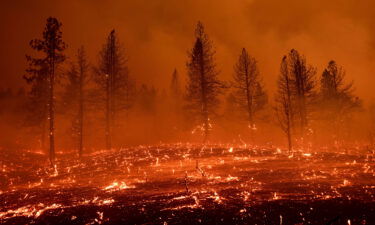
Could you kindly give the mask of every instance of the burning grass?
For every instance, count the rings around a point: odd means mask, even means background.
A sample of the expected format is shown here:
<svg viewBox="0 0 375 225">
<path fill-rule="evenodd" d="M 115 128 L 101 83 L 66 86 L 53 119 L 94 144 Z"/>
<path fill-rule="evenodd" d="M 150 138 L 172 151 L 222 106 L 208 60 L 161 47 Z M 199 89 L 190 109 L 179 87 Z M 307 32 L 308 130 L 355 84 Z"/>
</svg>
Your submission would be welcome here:
<svg viewBox="0 0 375 225">
<path fill-rule="evenodd" d="M 375 222 L 375 161 L 373 153 L 354 150 L 345 155 L 338 152 L 295 152 L 290 155 L 276 148 L 253 148 L 223 145 L 203 146 L 187 144 L 174 145 L 142 146 L 126 149 L 97 152 L 86 156 L 80 161 L 76 159 L 74 154 L 61 154 L 54 168 L 49 167 L 45 155 L 33 151 L 12 152 L 4 151 L 0 163 L 0 222 L 4 224 L 120 224 L 142 224 L 146 223 L 165 224 L 196 224 L 205 223 L 228 224 L 299 224 L 323 224 L 331 222 L 338 224 L 371 224 Z"/>
</svg>

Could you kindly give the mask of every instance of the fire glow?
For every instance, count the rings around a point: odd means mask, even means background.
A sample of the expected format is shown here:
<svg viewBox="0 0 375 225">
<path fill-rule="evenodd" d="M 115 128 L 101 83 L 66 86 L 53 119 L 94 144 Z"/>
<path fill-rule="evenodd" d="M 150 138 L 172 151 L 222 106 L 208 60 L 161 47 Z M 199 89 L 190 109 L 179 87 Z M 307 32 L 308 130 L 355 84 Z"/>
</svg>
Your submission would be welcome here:
<svg viewBox="0 0 375 225">
<path fill-rule="evenodd" d="M 243 214 L 251 211 L 247 206 L 259 204 L 263 201 L 278 201 L 292 199 L 311 201 L 335 199 L 370 199 L 374 197 L 375 188 L 372 182 L 375 176 L 373 158 L 365 156 L 358 156 L 348 161 L 342 154 L 308 153 L 295 152 L 293 157 L 277 148 L 273 149 L 251 149 L 238 146 L 215 145 L 204 148 L 190 144 L 180 144 L 177 145 L 145 146 L 117 151 L 95 153 L 80 162 L 71 161 L 69 156 L 61 160 L 54 168 L 46 168 L 44 164 L 39 164 L 38 175 L 29 176 L 29 180 L 21 180 L 12 176 L 14 170 L 8 170 L 9 166 L 3 163 L 2 176 L 7 177 L 9 182 L 7 186 L 1 190 L 0 197 L 17 198 L 25 204 L 19 207 L 4 202 L 0 215 L 0 220 L 4 222 L 12 218 L 26 217 L 32 220 L 36 220 L 47 212 L 57 215 L 68 209 L 77 207 L 90 205 L 100 207 L 125 204 L 121 198 L 139 195 L 140 191 L 156 197 L 140 200 L 139 204 L 145 205 L 158 203 L 166 206 L 161 210 L 170 212 L 188 209 L 190 210 L 203 209 L 209 204 L 226 205 L 234 198 L 241 202 L 242 208 L 237 210 Z M 41 187 L 47 192 L 56 192 L 55 203 L 38 195 Z M 296 182 L 300 193 L 296 194 L 294 189 L 286 189 L 279 183 Z M 63 198 L 67 193 L 74 191 L 80 193 L 84 189 L 88 190 L 78 194 L 79 198 L 72 196 Z M 352 194 L 347 189 L 356 189 L 358 194 Z M 32 153 L 26 153 L 33 157 L 45 157 Z M 278 165 L 278 169 L 270 169 L 268 165 Z M 227 190 L 237 190 L 233 194 L 228 195 Z M 33 199 L 39 199 L 40 203 L 32 204 Z M 316 188 L 326 184 L 331 184 L 326 188 Z M 30 173 L 30 170 L 24 170 L 20 167 L 23 173 Z M 289 163 L 300 165 L 297 169 Z M 172 193 L 176 193 L 171 199 L 167 197 Z M 286 176 L 290 177 L 287 181 L 282 178 Z M 133 205 L 132 200 L 126 200 Z M 17 193 L 26 193 L 21 196 Z"/>
</svg>

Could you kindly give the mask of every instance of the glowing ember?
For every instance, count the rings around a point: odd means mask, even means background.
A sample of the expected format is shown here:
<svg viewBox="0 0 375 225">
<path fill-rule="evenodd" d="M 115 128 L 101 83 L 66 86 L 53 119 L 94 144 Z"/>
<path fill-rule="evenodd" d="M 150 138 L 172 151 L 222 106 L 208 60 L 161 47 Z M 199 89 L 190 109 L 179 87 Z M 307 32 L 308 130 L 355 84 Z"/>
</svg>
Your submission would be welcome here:
<svg viewBox="0 0 375 225">
<path fill-rule="evenodd" d="M 4 211 L 6 212 L 0 212 L 0 219 L 7 219 L 9 218 L 22 216 L 38 218 L 41 215 L 46 211 L 52 209 L 60 208 L 63 207 L 59 204 L 54 204 L 46 206 L 44 204 L 40 203 L 37 205 L 30 205 L 18 208 L 19 209 Z"/>
<path fill-rule="evenodd" d="M 36 221 L 46 213 L 59 217 L 62 212 L 73 212 L 67 217 L 71 221 L 78 221 L 80 214 L 74 213 L 78 208 L 93 207 L 98 212 L 95 216 L 87 216 L 86 224 L 106 223 L 109 219 L 104 208 L 110 206 L 112 210 L 120 210 L 124 208 L 137 208 L 140 212 L 147 213 L 149 208 L 159 208 L 168 215 L 178 212 L 225 208 L 229 206 L 242 215 L 257 213 L 254 208 L 248 209 L 254 205 L 262 205 L 271 200 L 276 204 L 280 201 L 290 202 L 298 199 L 313 205 L 320 201 L 360 201 L 366 204 L 366 199 L 373 199 L 375 188 L 371 183 L 374 175 L 374 162 L 372 158 L 358 156 L 351 159 L 341 154 L 309 153 L 295 152 L 292 158 L 287 152 L 276 149 L 246 149 L 241 146 L 195 146 L 182 144 L 177 146 L 143 146 L 138 148 L 92 154 L 90 159 L 74 162 L 69 156 L 52 167 L 42 165 L 35 170 L 25 170 L 21 167 L 17 168 L 3 163 L 4 173 L 9 181 L 6 187 L 0 190 L 0 197 L 8 200 L 3 201 L 0 213 L 0 221 L 5 222 L 9 220 L 24 217 L 30 221 Z M 21 180 L 12 170 L 30 174 Z M 310 221 L 305 211 L 300 218 Z M 287 224 L 285 216 L 276 219 Z M 168 223 L 174 219 L 161 218 Z M 23 203 L 18 208 L 13 202 Z M 122 210 L 120 214 L 131 216 Z M 277 215 L 284 215 L 284 210 Z M 232 206 L 235 201 L 237 206 Z M 36 198 L 39 202 L 35 203 Z M 315 208 L 320 206 L 308 207 Z"/>
<path fill-rule="evenodd" d="M 103 190 L 109 190 L 111 191 L 120 190 L 132 188 L 135 188 L 135 186 L 129 186 L 124 182 L 116 182 L 116 181 L 111 184 L 103 188 Z"/>
</svg>

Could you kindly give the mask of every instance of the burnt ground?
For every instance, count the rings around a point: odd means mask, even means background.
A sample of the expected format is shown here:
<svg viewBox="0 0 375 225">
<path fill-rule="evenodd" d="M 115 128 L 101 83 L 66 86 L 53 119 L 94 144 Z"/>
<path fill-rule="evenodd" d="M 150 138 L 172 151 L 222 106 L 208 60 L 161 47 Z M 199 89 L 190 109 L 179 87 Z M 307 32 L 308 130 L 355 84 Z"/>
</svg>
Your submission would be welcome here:
<svg viewBox="0 0 375 225">
<path fill-rule="evenodd" d="M 58 153 L 56 167 L 50 167 L 46 155 L 40 152 L 0 150 L 0 224 L 6 224 L 375 224 L 375 158 L 372 151 L 354 149 L 343 152 L 314 151 L 289 154 L 276 148 L 244 147 L 225 145 L 204 146 L 187 144 L 142 146 L 117 150 L 96 152 L 85 156 L 79 161 L 74 153 Z"/>
</svg>

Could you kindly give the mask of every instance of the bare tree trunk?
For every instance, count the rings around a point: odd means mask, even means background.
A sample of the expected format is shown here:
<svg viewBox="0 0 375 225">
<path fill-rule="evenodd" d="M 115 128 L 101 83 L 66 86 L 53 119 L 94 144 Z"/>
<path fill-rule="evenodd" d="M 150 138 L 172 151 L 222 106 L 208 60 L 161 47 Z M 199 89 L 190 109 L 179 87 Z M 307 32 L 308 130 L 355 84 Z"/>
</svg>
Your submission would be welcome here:
<svg viewBox="0 0 375 225">
<path fill-rule="evenodd" d="M 245 62 L 245 68 L 246 86 L 246 98 L 247 102 L 248 120 L 250 128 L 250 139 L 253 144 L 254 142 L 254 137 L 253 128 L 254 124 L 253 115 L 253 110 L 252 108 L 253 104 L 252 99 L 251 88 L 249 82 L 250 82 L 249 73 L 249 69 L 247 64 Z"/>
<path fill-rule="evenodd" d="M 50 86 L 49 91 L 49 120 L 50 124 L 49 131 L 50 147 L 49 152 L 50 161 L 51 165 L 53 164 L 55 159 L 54 132 L 54 90 L 55 70 L 55 57 L 53 53 L 50 60 L 50 78 L 49 82 Z"/>
<path fill-rule="evenodd" d="M 288 147 L 289 155 L 292 151 L 292 147 L 291 132 L 291 128 L 290 119 L 288 119 L 287 131 Z"/>
<path fill-rule="evenodd" d="M 115 122 L 115 46 L 114 31 L 112 31 L 111 34 L 109 42 L 109 52 L 107 60 L 108 60 L 107 86 L 106 95 L 107 95 L 106 106 L 106 148 L 111 150 L 112 146 L 113 130 Z"/>
<path fill-rule="evenodd" d="M 204 142 L 207 142 L 208 141 L 209 133 L 209 120 L 207 111 L 205 111 L 204 116 Z"/>
<path fill-rule="evenodd" d="M 292 145 L 291 130 L 293 118 L 292 105 L 291 92 L 289 83 L 289 79 L 290 78 L 286 77 L 287 96 L 287 131 L 288 145 L 289 155 L 292 151 L 293 146 Z"/>
<path fill-rule="evenodd" d="M 84 99 L 83 92 L 83 78 L 84 74 L 82 62 L 80 62 L 80 74 L 79 97 L 79 150 L 78 154 L 80 159 L 82 157 L 83 149 L 83 121 L 84 117 L 83 112 L 83 103 Z"/>
<path fill-rule="evenodd" d="M 105 132 L 106 138 L 106 147 L 107 149 L 111 149 L 111 142 L 110 125 L 110 81 L 109 74 L 107 74 L 106 85 L 106 134 Z"/>
<path fill-rule="evenodd" d="M 202 117 L 203 121 L 204 137 L 204 141 L 205 143 L 208 139 L 209 133 L 209 121 L 207 105 L 206 86 L 207 85 L 206 83 L 204 71 L 203 52 L 201 52 L 202 59 L 201 57 L 200 62 L 200 75 L 201 80 L 202 104 Z"/>
<path fill-rule="evenodd" d="M 42 123 L 41 132 L 41 148 L 43 151 L 44 153 L 46 149 L 46 125 L 47 121 L 46 119 L 48 118 L 45 118 Z"/>
<path fill-rule="evenodd" d="M 115 41 L 114 36 L 111 36 L 110 47 L 110 107 L 111 113 L 110 124 L 111 134 L 110 132 L 111 138 L 111 148 L 112 146 L 112 138 L 114 133 L 113 131 L 115 123 L 115 78 Z"/>
</svg>

